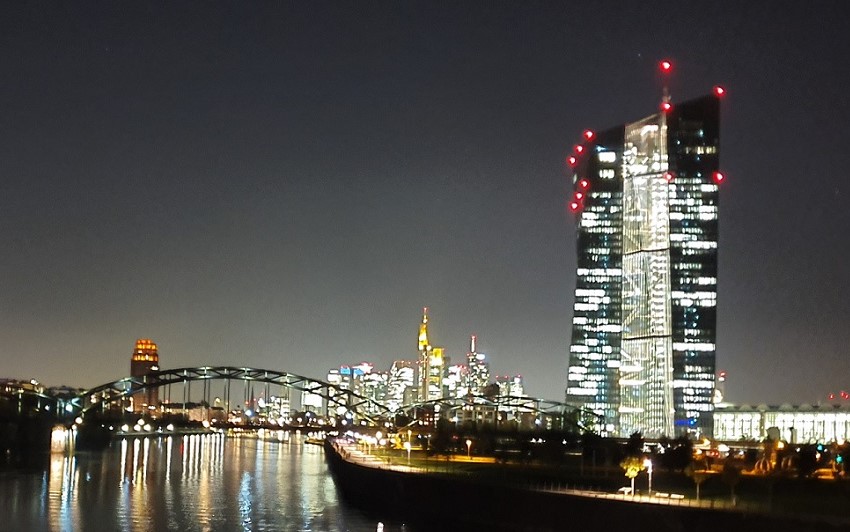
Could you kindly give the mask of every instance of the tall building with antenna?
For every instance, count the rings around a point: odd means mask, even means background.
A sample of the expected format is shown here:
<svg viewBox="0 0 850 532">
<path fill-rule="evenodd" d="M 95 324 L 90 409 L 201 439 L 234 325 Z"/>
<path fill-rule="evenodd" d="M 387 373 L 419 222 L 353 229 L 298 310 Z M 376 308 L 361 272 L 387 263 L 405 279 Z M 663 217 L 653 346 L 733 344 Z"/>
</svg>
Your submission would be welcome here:
<svg viewBox="0 0 850 532">
<path fill-rule="evenodd" d="M 477 337 L 471 334 L 469 351 L 467 354 L 468 378 L 468 390 L 470 394 L 475 395 L 481 394 L 483 389 L 490 383 L 490 376 L 489 365 L 486 360 L 486 355 L 477 351 Z"/>
<path fill-rule="evenodd" d="M 603 435 L 627 436 L 638 431 L 646 437 L 672 436 L 685 433 L 711 436 L 713 429 L 713 402 L 715 382 L 718 215 L 719 186 L 725 178 L 719 170 L 719 98 L 725 90 L 715 86 L 714 94 L 674 104 L 665 86 L 658 113 L 597 133 L 587 130 L 566 161 L 574 173 L 574 191 L 568 207 L 577 217 L 577 269 L 566 400 L 596 414 L 596 429 Z M 664 78 L 673 70 L 670 61 L 659 64 Z"/>
<path fill-rule="evenodd" d="M 431 345 L 428 335 L 428 308 L 425 306 L 419 329 L 418 343 L 419 373 L 419 401 L 430 401 L 444 398 L 446 394 L 444 387 L 444 380 L 449 361 L 445 354 L 444 348 Z"/>
</svg>

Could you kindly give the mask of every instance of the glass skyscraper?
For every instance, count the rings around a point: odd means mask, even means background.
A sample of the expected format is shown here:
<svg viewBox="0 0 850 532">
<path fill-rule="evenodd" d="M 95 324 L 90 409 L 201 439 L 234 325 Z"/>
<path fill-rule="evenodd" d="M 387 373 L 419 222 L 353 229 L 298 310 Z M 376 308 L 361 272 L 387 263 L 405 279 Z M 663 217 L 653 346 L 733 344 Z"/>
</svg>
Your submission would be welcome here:
<svg viewBox="0 0 850 532">
<path fill-rule="evenodd" d="M 577 272 L 566 400 L 596 414 L 594 425 L 600 434 L 626 437 L 640 431 L 646 438 L 684 434 L 712 435 L 715 360 L 718 220 L 718 186 L 724 177 L 719 171 L 719 89 L 712 95 L 673 105 L 665 96 L 660 113 L 596 134 L 587 130 L 568 161 L 574 172 L 574 194 L 569 206 L 577 218 Z"/>
</svg>

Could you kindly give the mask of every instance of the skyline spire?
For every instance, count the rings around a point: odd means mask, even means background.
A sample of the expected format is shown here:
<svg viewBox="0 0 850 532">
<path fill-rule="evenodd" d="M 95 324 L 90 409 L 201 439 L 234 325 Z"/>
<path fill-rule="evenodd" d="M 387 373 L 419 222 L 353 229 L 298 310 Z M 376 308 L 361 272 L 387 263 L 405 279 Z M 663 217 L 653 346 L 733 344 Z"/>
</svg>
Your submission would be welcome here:
<svg viewBox="0 0 850 532">
<path fill-rule="evenodd" d="M 418 345 L 418 351 L 426 351 L 430 348 L 430 344 L 428 338 L 428 333 L 427 329 L 428 317 L 427 313 L 428 311 L 428 307 L 423 307 L 423 315 L 421 323 L 419 328 Z"/>
</svg>

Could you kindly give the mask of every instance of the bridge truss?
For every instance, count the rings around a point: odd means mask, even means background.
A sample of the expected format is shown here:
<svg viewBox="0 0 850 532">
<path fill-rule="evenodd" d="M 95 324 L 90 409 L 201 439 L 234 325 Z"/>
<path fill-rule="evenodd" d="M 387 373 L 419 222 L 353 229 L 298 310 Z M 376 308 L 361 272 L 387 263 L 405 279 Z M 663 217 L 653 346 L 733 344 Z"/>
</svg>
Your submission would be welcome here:
<svg viewBox="0 0 850 532">
<path fill-rule="evenodd" d="M 122 404 L 135 395 L 153 388 L 169 387 L 176 384 L 181 386 L 182 402 L 187 403 L 191 398 L 191 382 L 201 382 L 204 401 L 210 405 L 211 381 L 224 381 L 224 404 L 229 406 L 231 402 L 231 382 L 241 382 L 246 394 L 245 399 L 249 399 L 247 390 L 258 383 L 263 386 L 264 397 L 270 397 L 271 386 L 308 393 L 321 397 L 326 407 L 326 414 L 343 416 L 347 413 L 370 421 L 377 417 L 388 417 L 392 414 L 387 407 L 373 400 L 336 385 L 291 373 L 252 368 L 223 366 L 214 367 L 207 366 L 194 368 L 184 368 L 156 371 L 140 377 L 128 377 L 89 389 L 69 402 L 69 412 L 76 416 L 81 416 L 99 409 L 105 410 L 116 404 Z"/>
</svg>

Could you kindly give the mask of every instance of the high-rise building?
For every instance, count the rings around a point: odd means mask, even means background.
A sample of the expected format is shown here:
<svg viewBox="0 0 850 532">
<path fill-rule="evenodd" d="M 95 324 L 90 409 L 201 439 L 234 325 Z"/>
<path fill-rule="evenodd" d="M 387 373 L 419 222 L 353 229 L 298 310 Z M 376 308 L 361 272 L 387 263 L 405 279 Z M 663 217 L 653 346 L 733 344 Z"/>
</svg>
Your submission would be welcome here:
<svg viewBox="0 0 850 532">
<path fill-rule="evenodd" d="M 138 378 L 143 377 L 148 374 L 159 370 L 159 361 L 157 345 L 151 339 L 137 339 L 131 359 L 130 373 L 131 377 Z M 132 397 L 133 403 L 133 409 L 136 411 L 143 411 L 148 410 L 148 407 L 155 407 L 158 402 L 158 388 L 148 388 L 143 392 L 137 393 Z"/>
<path fill-rule="evenodd" d="M 428 315 L 426 306 L 423 310 L 423 316 L 420 324 L 418 340 L 419 376 L 419 401 L 427 401 L 445 398 L 444 381 L 449 361 L 445 355 L 444 348 L 431 345 L 428 336 Z"/>
<path fill-rule="evenodd" d="M 495 383 L 498 387 L 500 396 L 508 396 L 516 398 L 521 397 L 525 397 L 525 392 L 521 375 L 510 376 L 511 375 L 495 376 Z"/>
<path fill-rule="evenodd" d="M 468 385 L 469 381 L 468 374 L 468 367 L 465 363 L 448 366 L 445 380 L 447 397 L 454 398 L 463 398 L 469 394 L 469 390 Z"/>
<path fill-rule="evenodd" d="M 407 403 L 406 397 L 410 390 L 415 389 L 415 363 L 407 360 L 395 360 L 390 370 L 387 388 L 387 407 L 392 411 L 396 411 L 401 406 Z"/>
<path fill-rule="evenodd" d="M 719 171 L 719 97 L 723 91 L 717 87 L 714 94 L 674 105 L 665 91 L 660 113 L 598 133 L 586 131 L 567 162 L 574 170 L 574 193 L 569 205 L 577 219 L 577 272 L 566 400 L 598 415 L 596 429 L 603 435 L 627 436 L 636 431 L 650 438 L 684 433 L 712 435 L 716 334 L 717 252 L 718 236 L 718 186 L 725 178 Z"/>
<path fill-rule="evenodd" d="M 477 352 L 477 337 L 473 334 L 470 338 L 470 348 L 467 354 L 468 376 L 468 386 L 469 393 L 476 395 L 481 394 L 483 389 L 489 384 L 490 378 L 489 365 L 486 361 L 486 354 Z"/>
</svg>

